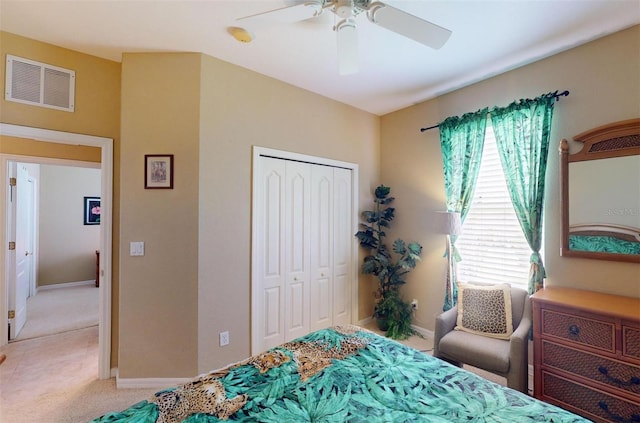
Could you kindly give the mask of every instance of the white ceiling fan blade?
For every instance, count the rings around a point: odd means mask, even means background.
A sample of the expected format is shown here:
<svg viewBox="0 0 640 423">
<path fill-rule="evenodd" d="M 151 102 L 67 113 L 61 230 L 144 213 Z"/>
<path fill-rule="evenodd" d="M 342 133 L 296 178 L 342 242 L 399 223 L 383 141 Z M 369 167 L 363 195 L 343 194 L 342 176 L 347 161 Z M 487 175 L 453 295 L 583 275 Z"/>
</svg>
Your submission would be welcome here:
<svg viewBox="0 0 640 423">
<path fill-rule="evenodd" d="M 319 15 L 322 11 L 322 0 L 310 0 L 296 5 L 273 10 L 236 19 L 238 21 L 249 24 L 269 24 L 292 23 L 308 19 Z"/>
<path fill-rule="evenodd" d="M 339 73 L 342 75 L 348 75 L 358 72 L 358 38 L 356 25 L 354 19 L 345 19 L 336 25 L 337 41 L 337 45 Z"/>
<path fill-rule="evenodd" d="M 367 14 L 370 21 L 384 28 L 397 33 L 432 48 L 437 49 L 441 48 L 449 38 L 452 32 L 449 30 L 401 10 L 379 2 L 370 3 Z"/>
</svg>

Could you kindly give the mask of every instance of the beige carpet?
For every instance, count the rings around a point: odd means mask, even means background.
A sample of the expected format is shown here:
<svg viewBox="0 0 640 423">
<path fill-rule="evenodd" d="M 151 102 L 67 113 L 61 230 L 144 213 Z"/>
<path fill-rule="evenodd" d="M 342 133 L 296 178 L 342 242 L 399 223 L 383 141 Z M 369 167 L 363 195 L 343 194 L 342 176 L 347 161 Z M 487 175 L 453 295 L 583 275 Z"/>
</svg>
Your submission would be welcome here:
<svg viewBox="0 0 640 423">
<path fill-rule="evenodd" d="M 39 290 L 37 295 L 27 299 L 27 322 L 16 338 L 16 340 L 22 340 L 94 326 L 99 323 L 99 289 L 93 284 L 43 290 Z"/>
<path fill-rule="evenodd" d="M 156 389 L 115 389 L 115 379 L 98 380 L 98 326 L 12 343 L 0 349 L 0 353 L 7 355 L 6 361 L 0 365 L 0 423 L 74 423 L 88 422 L 108 412 L 121 410 L 153 395 Z"/>
</svg>

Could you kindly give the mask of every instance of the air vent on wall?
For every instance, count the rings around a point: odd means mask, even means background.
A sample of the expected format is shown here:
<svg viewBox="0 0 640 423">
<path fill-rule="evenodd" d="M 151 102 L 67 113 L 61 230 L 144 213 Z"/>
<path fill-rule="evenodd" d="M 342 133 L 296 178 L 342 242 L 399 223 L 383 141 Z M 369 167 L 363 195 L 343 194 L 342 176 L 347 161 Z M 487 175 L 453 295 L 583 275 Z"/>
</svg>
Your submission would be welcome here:
<svg viewBox="0 0 640 423">
<path fill-rule="evenodd" d="M 72 112 L 74 111 L 75 73 L 74 71 L 14 56 L 7 55 L 6 70 L 5 99 L 11 101 Z"/>
</svg>

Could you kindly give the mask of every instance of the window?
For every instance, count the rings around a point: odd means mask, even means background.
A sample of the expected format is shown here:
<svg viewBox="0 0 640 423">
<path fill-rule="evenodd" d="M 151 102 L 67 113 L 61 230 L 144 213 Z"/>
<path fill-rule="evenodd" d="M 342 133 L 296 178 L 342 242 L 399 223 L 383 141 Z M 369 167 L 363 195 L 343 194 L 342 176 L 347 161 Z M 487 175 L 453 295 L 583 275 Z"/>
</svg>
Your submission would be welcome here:
<svg viewBox="0 0 640 423">
<path fill-rule="evenodd" d="M 473 200 L 462 229 L 462 233 L 458 238 L 456 245 L 462 257 L 457 268 L 458 282 L 478 282 L 507 283 L 526 287 L 528 283 L 531 251 L 522 232 L 510 199 L 496 144 L 493 129 L 488 121 L 482 159 Z"/>
</svg>

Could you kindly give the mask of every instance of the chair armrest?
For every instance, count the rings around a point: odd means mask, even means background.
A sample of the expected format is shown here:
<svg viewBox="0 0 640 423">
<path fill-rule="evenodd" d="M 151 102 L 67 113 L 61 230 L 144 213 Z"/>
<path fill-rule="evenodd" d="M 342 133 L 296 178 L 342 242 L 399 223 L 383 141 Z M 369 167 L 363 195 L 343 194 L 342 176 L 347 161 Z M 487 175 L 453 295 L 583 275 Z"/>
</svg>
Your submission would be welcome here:
<svg viewBox="0 0 640 423">
<path fill-rule="evenodd" d="M 531 314 L 531 301 L 528 295 L 525 299 L 525 304 L 520 323 L 509 339 L 509 354 L 512 366 L 521 367 L 526 367 L 528 365 L 529 345 L 529 333 L 533 324 Z"/>
<path fill-rule="evenodd" d="M 433 355 L 438 358 L 439 354 L 439 350 L 438 345 L 441 338 L 449 332 L 453 330 L 456 324 L 457 320 L 457 314 L 458 308 L 456 306 L 442 313 L 436 317 L 434 337 L 434 344 Z"/>
<path fill-rule="evenodd" d="M 532 327 L 532 312 L 530 299 L 527 295 L 525 299 L 525 304 L 521 320 L 517 328 L 515 329 L 510 338 L 510 349 L 512 357 L 522 354 L 522 350 L 528 351 L 528 346 L 529 334 Z"/>
</svg>

